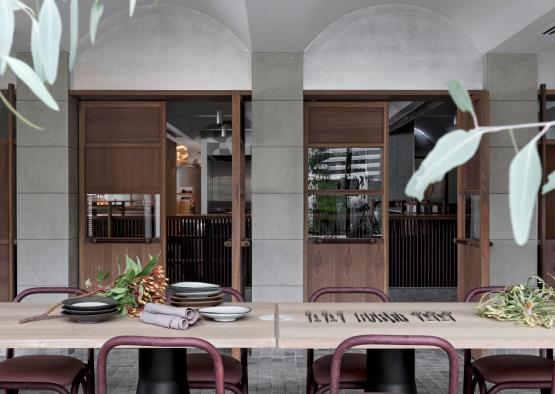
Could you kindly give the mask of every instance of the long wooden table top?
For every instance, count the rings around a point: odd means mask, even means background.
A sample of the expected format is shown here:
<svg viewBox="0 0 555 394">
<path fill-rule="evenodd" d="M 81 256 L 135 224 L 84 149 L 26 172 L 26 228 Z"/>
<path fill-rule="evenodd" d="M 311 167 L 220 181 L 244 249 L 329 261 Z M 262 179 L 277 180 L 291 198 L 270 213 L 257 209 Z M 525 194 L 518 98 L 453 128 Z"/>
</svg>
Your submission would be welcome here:
<svg viewBox="0 0 555 394">
<path fill-rule="evenodd" d="M 23 324 L 17 323 L 20 319 L 42 313 L 53 304 L 37 303 L 0 303 L 0 348 L 99 348 L 110 338 L 121 335 L 134 335 L 168 337 L 188 336 L 201 338 L 220 348 L 272 348 L 276 347 L 275 325 L 273 319 L 275 312 L 276 305 L 271 303 L 255 303 L 233 304 L 247 306 L 252 308 L 251 313 L 246 317 L 231 323 L 221 323 L 203 320 L 185 330 L 167 329 L 143 323 L 139 319 L 125 316 L 119 316 L 110 320 L 96 324 L 81 324 L 73 322 L 66 318 L 40 321 Z M 259 319 L 264 315 L 266 319 Z"/>
<path fill-rule="evenodd" d="M 551 329 L 540 327 L 524 327 L 511 322 L 501 322 L 476 316 L 476 304 L 462 303 L 392 303 L 282 303 L 277 306 L 280 319 L 278 327 L 278 347 L 286 349 L 334 349 L 342 341 L 351 336 L 367 334 L 396 335 L 432 335 L 441 337 L 449 341 L 456 349 L 504 349 L 527 348 L 555 348 L 555 328 Z M 353 312 L 402 313 L 410 322 L 384 323 L 357 322 Z M 423 312 L 432 311 L 436 312 L 451 311 L 456 322 L 423 322 L 418 317 L 410 315 L 412 311 Z M 307 309 L 319 315 L 320 323 L 310 323 L 305 315 Z M 338 322 L 326 323 L 321 313 L 325 311 L 333 313 Z M 341 322 L 336 315 L 337 311 L 343 311 L 347 323 Z"/>
</svg>

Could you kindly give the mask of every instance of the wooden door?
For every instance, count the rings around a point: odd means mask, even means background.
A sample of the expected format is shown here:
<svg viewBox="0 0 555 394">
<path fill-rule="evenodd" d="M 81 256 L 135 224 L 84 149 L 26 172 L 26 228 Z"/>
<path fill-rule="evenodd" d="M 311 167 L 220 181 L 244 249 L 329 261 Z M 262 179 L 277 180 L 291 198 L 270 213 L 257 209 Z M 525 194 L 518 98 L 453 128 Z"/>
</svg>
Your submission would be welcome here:
<svg viewBox="0 0 555 394">
<path fill-rule="evenodd" d="M 80 130 L 80 282 L 82 286 L 87 278 L 94 279 L 98 270 L 108 271 L 117 276 L 119 258 L 120 266 L 125 254 L 140 258 L 144 263 L 150 255 L 160 255 L 160 263 L 165 265 L 166 223 L 166 158 L 166 113 L 165 102 L 157 101 L 80 101 Z"/>
<path fill-rule="evenodd" d="M 489 144 L 487 135 L 482 138 L 482 142 L 479 149 L 474 157 L 464 165 L 459 167 L 457 173 L 457 235 L 458 271 L 458 296 L 461 301 L 468 290 L 477 287 L 489 285 L 489 255 L 490 251 L 489 228 Z M 486 91 L 472 95 L 475 112 L 481 125 L 487 125 L 489 121 L 488 95 Z M 459 112 L 457 119 L 459 128 L 468 129 L 473 127 L 470 116 Z"/>
<path fill-rule="evenodd" d="M 329 286 L 371 286 L 387 291 L 388 283 L 388 130 L 388 104 L 384 102 L 311 102 L 305 104 L 305 227 L 305 266 L 304 295 L 306 300 L 316 289 Z M 334 295 L 325 297 L 331 301 L 355 301 L 369 298 L 365 296 Z"/>
<path fill-rule="evenodd" d="M 244 115 L 244 105 L 243 98 L 240 92 L 237 91 L 232 93 L 232 236 L 231 240 L 232 254 L 231 281 L 232 287 L 242 293 L 244 284 L 243 275 L 243 255 L 245 252 L 245 248 L 250 247 L 250 240 L 246 240 L 245 179 L 245 138 Z"/>
<path fill-rule="evenodd" d="M 15 123 L 15 117 L 4 105 L 0 103 L 0 302 L 12 301 L 11 300 L 15 294 L 15 245 L 14 241 L 15 235 Z M 15 92 L 14 85 L 10 84 L 8 90 L 0 92 L 6 97 L 13 107 L 15 107 Z"/>
<path fill-rule="evenodd" d="M 554 286 L 555 280 L 552 275 L 555 275 L 555 220 L 552 219 L 555 215 L 555 191 L 544 195 L 540 193 L 538 197 L 538 275 L 544 279 L 549 285 Z M 547 133 L 549 134 L 541 138 L 539 149 L 542 161 L 543 179 L 543 183 L 547 182 L 547 176 L 555 170 L 555 140 L 552 133 Z M 552 102 L 554 90 L 548 91 L 546 85 L 542 84 L 540 87 L 540 112 L 539 121 L 542 122 L 548 121 L 547 108 L 548 100 Z"/>
</svg>

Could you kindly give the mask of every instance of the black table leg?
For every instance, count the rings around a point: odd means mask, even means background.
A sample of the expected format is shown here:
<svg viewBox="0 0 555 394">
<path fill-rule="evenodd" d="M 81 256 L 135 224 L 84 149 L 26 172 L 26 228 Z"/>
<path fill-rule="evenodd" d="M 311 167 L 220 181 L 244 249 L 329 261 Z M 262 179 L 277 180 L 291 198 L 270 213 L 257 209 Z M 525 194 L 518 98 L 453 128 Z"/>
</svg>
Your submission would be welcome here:
<svg viewBox="0 0 555 394">
<path fill-rule="evenodd" d="M 388 392 L 412 394 L 417 394 L 415 375 L 415 351 L 411 349 L 369 349 L 367 352 L 367 379 L 365 389 L 366 392 Z"/>
<path fill-rule="evenodd" d="M 139 349 L 139 377 L 136 394 L 189 394 L 189 390 L 187 380 L 186 349 L 160 348 L 147 348 L 143 349 Z"/>
</svg>

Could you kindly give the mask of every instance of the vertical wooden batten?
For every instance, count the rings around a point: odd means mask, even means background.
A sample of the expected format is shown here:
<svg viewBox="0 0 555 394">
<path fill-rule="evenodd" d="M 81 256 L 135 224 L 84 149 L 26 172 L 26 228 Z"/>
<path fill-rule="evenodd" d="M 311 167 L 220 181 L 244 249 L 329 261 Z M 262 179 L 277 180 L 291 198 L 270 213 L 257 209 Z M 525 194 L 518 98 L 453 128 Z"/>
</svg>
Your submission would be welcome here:
<svg viewBox="0 0 555 394">
<path fill-rule="evenodd" d="M 242 105 L 243 107 L 241 92 L 236 91 L 232 93 L 232 241 L 232 287 L 242 293 L 243 292 L 242 263 L 243 243 L 245 240 L 245 135 L 242 116 Z"/>
</svg>

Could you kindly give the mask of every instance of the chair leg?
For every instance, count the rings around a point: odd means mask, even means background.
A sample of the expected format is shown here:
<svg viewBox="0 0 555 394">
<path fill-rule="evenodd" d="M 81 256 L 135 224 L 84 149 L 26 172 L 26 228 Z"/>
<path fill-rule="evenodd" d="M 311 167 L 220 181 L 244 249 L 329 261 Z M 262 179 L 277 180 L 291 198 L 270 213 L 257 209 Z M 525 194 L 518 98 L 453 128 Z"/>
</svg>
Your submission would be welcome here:
<svg viewBox="0 0 555 394">
<path fill-rule="evenodd" d="M 473 382 L 472 374 L 472 370 L 469 368 L 464 368 L 463 385 L 463 393 L 466 394 L 470 394 L 474 392 L 472 388 L 472 380 Z"/>
</svg>

